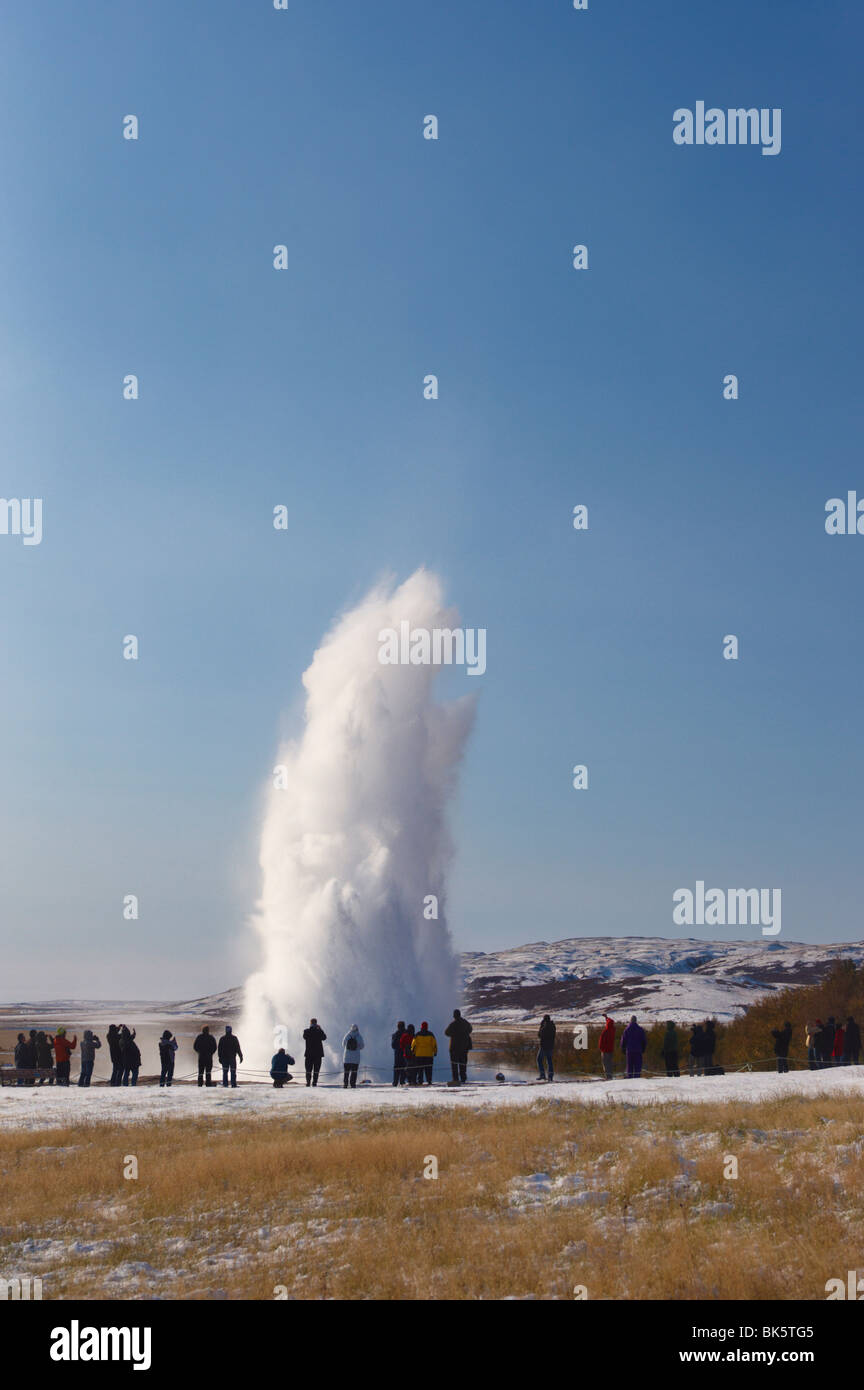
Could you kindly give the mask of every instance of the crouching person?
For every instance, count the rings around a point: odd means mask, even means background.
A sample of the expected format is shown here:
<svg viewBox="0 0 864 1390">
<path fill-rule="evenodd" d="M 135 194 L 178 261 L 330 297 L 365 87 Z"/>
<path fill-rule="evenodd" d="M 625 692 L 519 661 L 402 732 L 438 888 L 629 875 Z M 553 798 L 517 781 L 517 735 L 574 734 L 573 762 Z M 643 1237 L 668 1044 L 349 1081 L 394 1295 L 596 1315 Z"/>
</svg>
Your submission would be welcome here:
<svg viewBox="0 0 864 1390">
<path fill-rule="evenodd" d="M 284 1047 L 280 1047 L 271 1060 L 271 1067 L 270 1074 L 275 1088 L 281 1089 L 286 1082 L 291 1080 L 292 1076 L 288 1069 L 289 1065 L 294 1065 L 294 1058 L 287 1053 Z"/>
</svg>

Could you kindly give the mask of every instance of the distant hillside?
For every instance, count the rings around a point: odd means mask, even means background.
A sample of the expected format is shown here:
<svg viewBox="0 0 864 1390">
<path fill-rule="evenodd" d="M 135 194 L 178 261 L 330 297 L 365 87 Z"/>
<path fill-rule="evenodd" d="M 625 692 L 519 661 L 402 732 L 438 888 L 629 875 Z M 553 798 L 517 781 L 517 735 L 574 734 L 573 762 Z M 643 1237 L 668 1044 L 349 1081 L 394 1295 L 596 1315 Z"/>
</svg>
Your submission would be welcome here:
<svg viewBox="0 0 864 1390">
<path fill-rule="evenodd" d="M 840 958 L 864 965 L 864 942 L 820 945 L 769 940 L 737 941 L 676 940 L 642 937 L 570 939 L 554 943 L 541 942 L 492 953 L 465 953 L 462 957 L 466 1005 L 473 1020 L 506 1024 L 531 1021 L 544 1012 L 551 1012 L 561 1021 L 597 1018 L 605 1011 L 617 1015 L 634 1012 L 649 1021 L 670 1016 L 681 1022 L 695 1022 L 710 1016 L 726 1022 L 763 997 L 790 987 L 820 983 Z"/>
<path fill-rule="evenodd" d="M 864 1025 L 864 969 L 847 957 L 830 962 L 819 981 L 810 985 L 798 983 L 779 989 L 770 989 L 733 1020 L 717 1022 L 714 1061 L 728 1069 L 751 1068 L 776 1071 L 773 1031 L 782 1029 L 787 1019 L 792 1026 L 788 1063 L 794 1069 L 809 1066 L 806 1044 L 807 1022 L 838 1020 L 844 1023 L 849 1015 Z M 598 1075 L 600 1026 L 588 1025 L 588 1048 L 570 1047 L 567 1029 L 559 1030 L 556 1070 L 560 1075 Z M 487 1059 L 495 1058 L 496 1065 L 523 1070 L 532 1064 L 537 1044 L 533 1029 L 503 1029 L 499 1031 Z M 663 1073 L 667 1067 L 661 1051 L 666 1029 L 663 1021 L 650 1018 L 646 1010 L 639 1011 L 647 1033 L 645 1067 L 648 1073 Z M 678 1026 L 679 1051 L 682 1069 L 688 1067 L 690 1030 L 678 1011 L 668 1011 Z M 616 1038 L 619 1043 L 627 1010 L 618 1013 Z M 623 1064 L 619 1049 L 615 1066 Z"/>
<path fill-rule="evenodd" d="M 529 1023 L 549 1011 L 560 1021 L 597 1021 L 605 1010 L 616 1016 L 636 1012 L 648 1023 L 671 1016 L 683 1024 L 713 1017 L 722 1022 L 731 1020 L 755 1003 L 789 987 L 819 984 L 838 961 L 845 958 L 864 966 L 864 942 L 820 945 L 769 940 L 736 941 L 674 940 L 656 937 L 592 937 L 529 944 L 496 952 L 467 952 L 461 956 L 466 1010 L 474 1021 L 499 1024 Z M 0 1007 L 0 1016 L 37 1020 L 44 1017 L 85 1018 L 96 1023 L 130 1011 L 168 1022 L 182 1018 L 235 1020 L 242 1008 L 243 988 L 233 988 L 218 994 L 180 1002 L 117 1002 L 73 1000 L 11 1004 Z M 322 1010 L 326 1001 L 310 1001 L 310 1010 Z"/>
</svg>

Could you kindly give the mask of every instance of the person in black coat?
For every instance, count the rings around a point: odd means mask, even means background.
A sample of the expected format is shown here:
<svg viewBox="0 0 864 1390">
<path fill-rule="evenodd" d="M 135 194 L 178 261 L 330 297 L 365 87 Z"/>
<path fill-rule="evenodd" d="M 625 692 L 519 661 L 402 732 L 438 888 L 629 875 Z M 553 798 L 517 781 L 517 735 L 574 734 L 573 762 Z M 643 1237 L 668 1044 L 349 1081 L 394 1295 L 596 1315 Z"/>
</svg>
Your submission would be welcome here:
<svg viewBox="0 0 864 1390">
<path fill-rule="evenodd" d="M 772 1036 L 774 1040 L 774 1052 L 777 1059 L 777 1067 L 778 1073 L 788 1073 L 788 1058 L 792 1029 L 791 1022 L 785 1021 L 782 1030 L 772 1030 Z"/>
<path fill-rule="evenodd" d="M 305 1054 L 306 1086 L 317 1086 L 318 1078 L 324 1054 L 323 1043 L 327 1036 L 318 1024 L 317 1019 L 312 1018 L 309 1027 L 303 1031 L 303 1036 L 305 1047 Z"/>
<path fill-rule="evenodd" d="M 212 1078 L 213 1057 L 217 1050 L 217 1043 L 215 1038 L 210 1034 L 209 1025 L 204 1025 L 201 1031 L 194 1041 L 193 1047 L 198 1057 L 198 1087 L 214 1085 Z"/>
<path fill-rule="evenodd" d="M 123 1061 L 120 1034 L 120 1030 L 117 1025 L 111 1024 L 107 1030 L 106 1039 L 112 1066 L 112 1071 L 109 1083 L 112 1086 L 119 1086 L 122 1080 L 123 1070 Z"/>
<path fill-rule="evenodd" d="M 121 1086 L 136 1086 L 141 1063 L 141 1056 L 140 1051 L 135 1042 L 136 1030 L 130 1030 L 124 1024 L 120 1029 L 119 1037 L 121 1056 Z"/>
<path fill-rule="evenodd" d="M 232 1088 L 237 1088 L 237 1062 L 243 1062 L 242 1051 L 239 1042 L 230 1025 L 226 1025 L 224 1033 L 218 1043 L 218 1059 L 222 1068 L 223 1078 L 222 1083 L 223 1087 L 228 1087 L 230 1074 L 230 1084 Z"/>
<path fill-rule="evenodd" d="M 706 1072 L 714 1065 L 714 1055 L 717 1045 L 714 1021 L 707 1021 L 704 1029 L 702 1046 L 703 1048 L 702 1056 L 703 1066 Z"/>
<path fill-rule="evenodd" d="M 844 1042 L 844 1049 L 842 1061 L 843 1065 L 858 1065 L 861 1043 L 860 1027 L 852 1016 L 847 1017 Z"/>
<path fill-rule="evenodd" d="M 705 1037 L 703 1028 L 701 1024 L 697 1024 L 692 1028 L 689 1046 L 689 1053 L 690 1057 L 689 1070 L 691 1076 L 695 1074 L 702 1075 L 702 1063 L 705 1051 Z"/>
<path fill-rule="evenodd" d="M 680 1078 L 680 1073 L 678 1062 L 678 1034 L 673 1021 L 669 1020 L 666 1025 L 666 1029 L 661 1048 L 661 1054 L 665 1061 L 667 1077 Z"/>
<path fill-rule="evenodd" d="M 25 1068 L 32 1064 L 28 1061 L 29 1051 L 29 1045 L 26 1037 L 23 1032 L 19 1032 L 14 1050 L 14 1064 L 16 1068 Z M 22 1086 L 25 1084 L 24 1079 L 19 1078 L 15 1081 L 17 1086 Z"/>
<path fill-rule="evenodd" d="M 54 1065 L 53 1049 L 53 1037 L 43 1031 L 38 1031 L 36 1041 L 36 1066 L 41 1069 L 53 1069 Z M 49 1087 L 55 1083 L 53 1075 L 48 1078 Z M 43 1085 L 45 1078 L 40 1076 L 38 1083 L 39 1086 Z"/>
<path fill-rule="evenodd" d="M 406 1061 L 402 1045 L 402 1037 L 405 1031 L 405 1021 L 399 1021 L 394 1032 L 391 1036 L 391 1047 L 394 1053 L 393 1074 L 392 1086 L 397 1087 L 407 1082 L 406 1071 Z"/>
<path fill-rule="evenodd" d="M 834 1016 L 829 1016 L 822 1030 L 819 1049 L 820 1067 L 830 1067 L 832 1063 L 832 1057 L 834 1045 L 836 1028 Z"/>
<path fill-rule="evenodd" d="M 408 1023 L 402 1037 L 402 1049 L 406 1070 L 406 1084 L 415 1086 L 420 1080 L 420 1063 L 413 1051 L 413 1041 L 416 1034 L 415 1025 Z"/>
<path fill-rule="evenodd" d="M 463 1019 L 459 1009 L 454 1009 L 452 1021 L 448 1024 L 444 1031 L 446 1036 L 450 1039 L 450 1054 L 452 1077 L 453 1082 L 465 1083 L 467 1079 L 467 1067 L 468 1053 L 472 1046 L 472 1026 L 467 1020 Z"/>
<path fill-rule="evenodd" d="M 16 1065 L 30 1069 L 35 1069 L 37 1065 L 36 1030 L 30 1030 L 29 1035 L 19 1034 L 19 1041 L 15 1048 Z M 27 1086 L 33 1086 L 36 1078 L 29 1078 L 23 1083 Z"/>
<path fill-rule="evenodd" d="M 538 1074 L 538 1080 L 546 1080 L 546 1064 L 548 1064 L 549 1081 L 554 1080 L 554 1067 L 553 1054 L 556 1036 L 556 1026 L 548 1014 L 543 1016 L 538 1033 L 539 1046 L 537 1056 Z"/>
</svg>

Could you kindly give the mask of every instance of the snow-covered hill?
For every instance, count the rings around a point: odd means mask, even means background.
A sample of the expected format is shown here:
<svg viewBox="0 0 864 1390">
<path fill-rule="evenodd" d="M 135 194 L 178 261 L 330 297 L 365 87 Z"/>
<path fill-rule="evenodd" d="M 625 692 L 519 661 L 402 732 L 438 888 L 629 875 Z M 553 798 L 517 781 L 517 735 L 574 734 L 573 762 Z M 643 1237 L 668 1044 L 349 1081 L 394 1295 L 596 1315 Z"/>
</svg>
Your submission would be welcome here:
<svg viewBox="0 0 864 1390">
<path fill-rule="evenodd" d="M 737 1016 L 743 1008 L 772 991 L 818 982 L 837 960 L 847 958 L 864 964 L 864 942 L 821 945 L 789 942 L 717 941 L 639 937 L 570 939 L 553 943 L 540 942 L 493 953 L 466 953 L 462 956 L 466 1003 L 472 1020 L 502 1023 L 527 1022 L 548 1011 L 561 1020 L 597 1021 L 605 1010 L 613 1014 L 636 1013 L 648 1020 L 669 1017 L 683 1023 L 713 1016 L 722 1021 Z"/>
<path fill-rule="evenodd" d="M 819 981 L 837 960 L 848 958 L 864 964 L 864 942 L 819 945 L 793 942 L 674 940 L 656 937 L 593 937 L 534 943 L 491 953 L 469 952 L 462 955 L 465 1007 L 473 1022 L 495 1024 L 529 1023 L 548 1011 L 559 1021 L 598 1022 L 604 1011 L 619 1015 L 634 1012 L 648 1021 L 669 1016 L 682 1023 L 713 1017 L 726 1021 L 769 992 Z M 234 1021 L 242 1010 L 242 987 L 213 995 L 180 1002 L 70 1000 L 5 1004 L 0 1009 L 0 1019 L 42 1021 L 63 1018 L 68 1024 L 102 1024 L 122 1018 L 176 1027 L 184 1020 Z M 323 1001 L 310 1001 L 310 1011 L 321 1010 Z"/>
</svg>

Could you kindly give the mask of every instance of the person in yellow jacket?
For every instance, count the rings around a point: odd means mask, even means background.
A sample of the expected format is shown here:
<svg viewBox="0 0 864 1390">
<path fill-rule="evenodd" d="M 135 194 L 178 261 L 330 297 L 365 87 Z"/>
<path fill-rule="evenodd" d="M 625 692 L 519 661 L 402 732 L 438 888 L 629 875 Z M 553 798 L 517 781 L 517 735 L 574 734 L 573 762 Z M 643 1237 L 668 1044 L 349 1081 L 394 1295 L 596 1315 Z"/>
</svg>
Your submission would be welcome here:
<svg viewBox="0 0 864 1390">
<path fill-rule="evenodd" d="M 418 1064 L 417 1084 L 422 1085 L 425 1077 L 427 1084 L 432 1085 L 434 1058 L 437 1054 L 437 1041 L 434 1034 L 428 1029 L 428 1023 L 423 1022 L 419 1031 L 415 1036 L 411 1045 L 412 1052 Z"/>
</svg>

